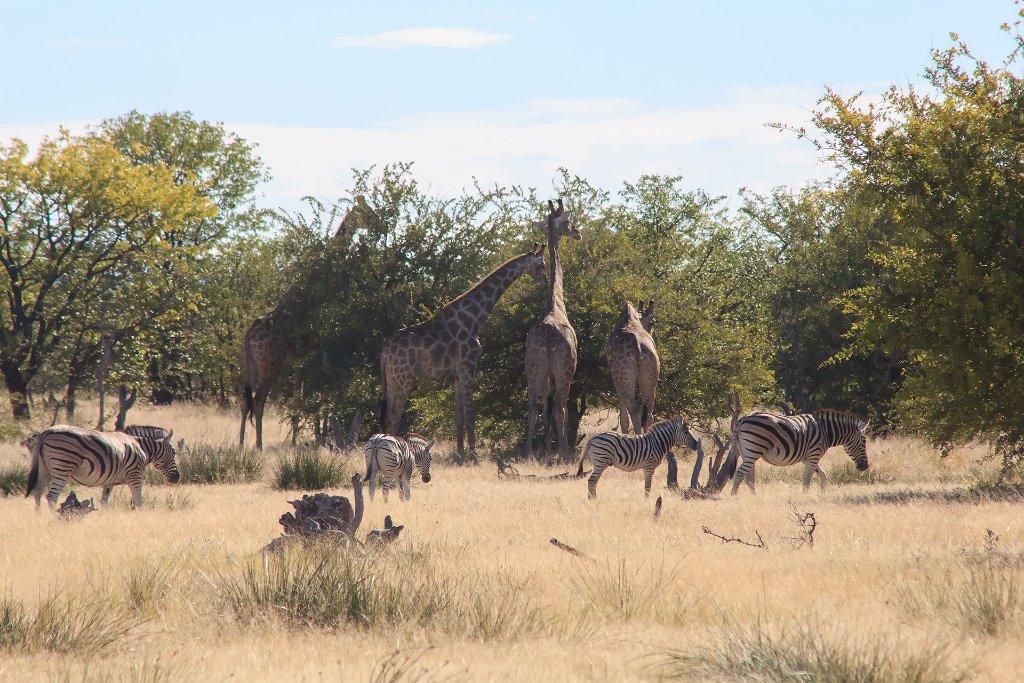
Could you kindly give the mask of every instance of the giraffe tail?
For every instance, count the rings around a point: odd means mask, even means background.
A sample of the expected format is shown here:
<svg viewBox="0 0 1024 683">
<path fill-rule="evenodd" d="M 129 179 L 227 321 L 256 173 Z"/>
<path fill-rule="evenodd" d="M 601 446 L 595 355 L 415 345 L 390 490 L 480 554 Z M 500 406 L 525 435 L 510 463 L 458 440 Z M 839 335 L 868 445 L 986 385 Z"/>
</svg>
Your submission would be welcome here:
<svg viewBox="0 0 1024 683">
<path fill-rule="evenodd" d="M 243 397 L 246 411 L 251 425 L 255 426 L 255 412 L 253 387 L 247 383 L 244 388 Z"/>
</svg>

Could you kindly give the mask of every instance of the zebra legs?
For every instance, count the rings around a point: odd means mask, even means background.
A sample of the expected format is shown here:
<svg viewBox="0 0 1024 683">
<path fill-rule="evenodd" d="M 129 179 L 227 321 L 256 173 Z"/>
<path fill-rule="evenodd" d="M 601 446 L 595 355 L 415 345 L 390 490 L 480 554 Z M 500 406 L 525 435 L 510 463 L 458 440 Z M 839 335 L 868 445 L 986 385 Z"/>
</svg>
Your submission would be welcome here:
<svg viewBox="0 0 1024 683">
<path fill-rule="evenodd" d="M 112 485 L 104 488 L 103 489 L 101 500 L 101 506 L 106 507 L 108 506 L 110 497 L 113 489 Z"/>
<path fill-rule="evenodd" d="M 742 462 L 734 478 L 731 495 L 736 495 L 742 482 L 746 480 L 749 487 L 752 493 L 756 493 L 755 486 L 755 475 L 754 466 L 757 458 L 749 458 L 744 454 L 742 454 Z"/>
<path fill-rule="evenodd" d="M 398 484 L 400 499 L 406 501 L 410 500 L 411 496 L 411 488 L 410 479 L 406 477 L 399 478 Z"/>
<path fill-rule="evenodd" d="M 597 483 L 605 466 L 593 462 L 592 459 L 593 470 L 588 480 L 588 497 L 592 499 L 596 498 L 596 491 Z"/>
<path fill-rule="evenodd" d="M 818 474 L 822 490 L 824 491 L 826 487 L 826 476 L 820 467 L 819 463 L 821 454 L 810 456 L 805 462 L 805 469 L 803 479 L 803 491 L 807 493 L 814 475 Z"/>
<path fill-rule="evenodd" d="M 646 465 L 644 469 L 645 491 L 645 497 L 649 497 L 652 484 L 653 474 L 654 476 L 655 467 L 650 465 Z"/>
</svg>

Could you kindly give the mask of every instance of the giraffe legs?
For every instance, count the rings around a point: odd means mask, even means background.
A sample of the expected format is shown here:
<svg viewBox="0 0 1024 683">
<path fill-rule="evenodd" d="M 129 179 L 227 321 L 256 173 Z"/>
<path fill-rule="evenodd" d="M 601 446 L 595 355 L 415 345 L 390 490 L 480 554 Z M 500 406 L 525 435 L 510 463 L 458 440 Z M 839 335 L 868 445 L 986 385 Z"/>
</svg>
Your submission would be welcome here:
<svg viewBox="0 0 1024 683">
<path fill-rule="evenodd" d="M 538 415 L 538 411 L 543 411 L 546 401 L 546 391 L 544 401 L 539 401 L 540 391 L 531 382 L 528 388 L 528 423 L 523 450 L 523 456 L 530 457 L 533 453 L 533 443 L 535 434 Z"/>
<path fill-rule="evenodd" d="M 455 408 L 456 431 L 457 441 L 457 453 L 461 456 L 464 451 L 465 423 L 464 401 L 463 390 L 459 377 L 457 375 L 454 380 Z"/>
<path fill-rule="evenodd" d="M 475 431 L 475 419 L 473 409 L 472 399 L 474 390 L 474 378 L 471 369 L 460 370 L 460 384 L 462 396 L 462 405 L 463 419 L 467 434 L 468 439 L 469 453 L 474 464 L 478 464 L 476 452 Z M 461 452 L 461 438 L 459 445 Z"/>
<path fill-rule="evenodd" d="M 265 406 L 268 397 L 268 393 L 264 391 L 258 391 L 254 398 L 254 407 L 256 438 L 256 447 L 259 451 L 263 449 L 263 418 Z"/>
<path fill-rule="evenodd" d="M 385 427 L 388 434 L 395 435 L 399 434 L 401 419 L 403 415 L 406 403 L 413 387 L 413 382 L 412 378 L 389 377 L 387 381 L 388 391 L 386 398 L 386 404 Z"/>
<path fill-rule="evenodd" d="M 567 417 L 567 410 L 566 406 L 568 399 L 569 387 L 567 381 L 561 386 L 555 386 L 554 399 L 553 414 L 559 441 L 559 453 L 560 457 L 563 462 L 571 462 L 574 458 L 574 454 L 570 452 L 566 427 Z"/>
</svg>

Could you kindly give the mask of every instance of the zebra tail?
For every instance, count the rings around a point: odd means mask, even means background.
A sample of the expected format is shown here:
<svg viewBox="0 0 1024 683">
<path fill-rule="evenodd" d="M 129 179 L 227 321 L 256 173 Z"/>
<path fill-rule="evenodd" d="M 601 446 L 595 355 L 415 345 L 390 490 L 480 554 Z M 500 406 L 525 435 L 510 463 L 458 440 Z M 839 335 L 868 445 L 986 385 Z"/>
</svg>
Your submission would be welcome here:
<svg viewBox="0 0 1024 683">
<path fill-rule="evenodd" d="M 722 490 L 728 481 L 732 479 L 736 472 L 739 458 L 739 443 L 738 434 L 734 432 L 729 455 L 726 460 L 722 465 L 715 482 L 717 490 Z"/>
<path fill-rule="evenodd" d="M 584 465 L 585 461 L 588 457 L 587 448 L 585 448 L 580 460 L 578 468 L 576 475 L 577 478 L 581 478 L 583 475 Z"/>
<path fill-rule="evenodd" d="M 647 423 L 650 416 L 650 407 L 645 403 L 642 407 L 641 423 L 639 430 L 634 427 L 635 433 L 644 433 L 645 427 Z"/>
<path fill-rule="evenodd" d="M 40 444 L 41 446 L 42 437 L 36 439 L 32 449 L 32 462 L 27 482 L 27 486 L 25 496 L 26 498 L 30 496 L 38 483 L 41 455 Z"/>
<path fill-rule="evenodd" d="M 370 453 L 367 462 L 367 472 L 366 479 L 368 483 L 369 495 L 371 502 L 374 498 L 377 474 L 379 467 L 377 459 L 377 455 L 379 447 L 377 442 L 373 440 Z"/>
</svg>

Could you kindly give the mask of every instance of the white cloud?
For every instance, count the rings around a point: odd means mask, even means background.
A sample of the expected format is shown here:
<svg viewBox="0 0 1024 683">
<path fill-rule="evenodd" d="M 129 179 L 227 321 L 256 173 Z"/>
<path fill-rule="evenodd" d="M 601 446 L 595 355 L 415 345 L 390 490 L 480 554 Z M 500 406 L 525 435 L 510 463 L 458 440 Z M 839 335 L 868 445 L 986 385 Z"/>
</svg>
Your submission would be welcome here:
<svg viewBox="0 0 1024 683">
<path fill-rule="evenodd" d="M 474 176 L 485 186 L 518 184 L 548 191 L 560 165 L 610 191 L 646 173 L 683 175 L 686 188 L 702 188 L 714 195 L 734 196 L 741 186 L 763 192 L 779 185 L 798 187 L 811 180 L 825 178 L 831 171 L 811 144 L 789 133 L 767 128 L 765 123 L 782 122 L 795 126 L 807 125 L 820 91 L 816 86 L 737 90 L 728 100 L 712 105 L 693 107 L 652 107 L 622 97 L 534 101 L 513 109 L 417 114 L 370 126 L 296 127 L 226 121 L 225 127 L 253 143 L 274 177 L 263 189 L 265 206 L 298 209 L 301 196 L 311 195 L 328 202 L 345 195 L 352 185 L 352 169 L 412 160 L 416 177 L 431 193 L 450 196 L 472 186 Z M 56 135 L 58 123 L 0 124 L 0 142 L 17 136 L 34 145 L 44 135 Z M 75 133 L 83 132 L 88 122 L 64 123 Z"/>
<path fill-rule="evenodd" d="M 331 43 L 338 47 L 362 47 L 392 49 L 408 47 L 451 48 L 460 49 L 478 49 L 509 40 L 514 36 L 490 33 L 471 29 L 451 28 L 419 27 L 379 33 L 361 37 L 355 36 L 344 36 L 336 39 Z"/>
<path fill-rule="evenodd" d="M 587 99 L 534 102 L 514 110 L 430 113 L 404 117 L 379 126 L 307 128 L 230 123 L 226 126 L 259 146 L 258 152 L 271 169 L 274 179 L 266 188 L 268 205 L 296 208 L 299 197 L 310 194 L 328 202 L 343 195 L 351 185 L 351 169 L 413 160 L 416 177 L 434 193 L 451 195 L 471 185 L 475 176 L 484 186 L 518 184 L 548 190 L 560 165 L 604 188 L 615 191 L 625 181 L 650 173 L 683 175 L 686 187 L 706 189 L 710 194 L 734 195 L 741 186 L 764 192 L 778 185 L 800 186 L 831 172 L 811 145 L 792 134 L 769 129 L 764 124 L 777 121 L 797 126 L 808 124 L 819 91 L 815 87 L 740 91 L 728 102 L 702 107 L 649 108 L 636 101 L 620 99 Z"/>
</svg>

